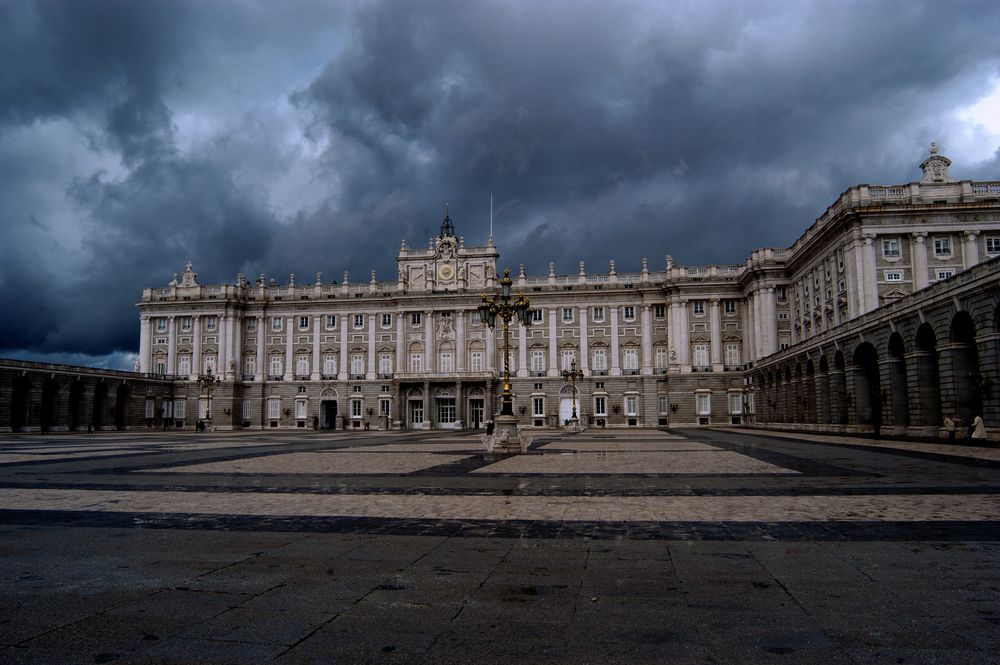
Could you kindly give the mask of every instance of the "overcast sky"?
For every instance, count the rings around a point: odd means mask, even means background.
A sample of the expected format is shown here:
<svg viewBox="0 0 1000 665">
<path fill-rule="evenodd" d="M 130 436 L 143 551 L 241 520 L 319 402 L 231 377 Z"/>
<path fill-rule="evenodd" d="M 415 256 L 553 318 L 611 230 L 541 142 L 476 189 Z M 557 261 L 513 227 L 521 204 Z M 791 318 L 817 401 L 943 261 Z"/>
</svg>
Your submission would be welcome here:
<svg viewBox="0 0 1000 665">
<path fill-rule="evenodd" d="M 491 192 L 501 264 L 526 264 L 529 272 L 575 272 L 582 258 L 590 271 L 637 270 L 644 255 L 659 270 L 670 253 L 679 264 L 740 263 L 758 246 L 788 246 L 845 188 L 857 184 L 918 181 L 929 141 L 937 140 L 958 178 L 1000 180 L 1000 3 L 971 1 L 773 2 L 448 1 L 318 2 L 0 0 L 0 356 L 128 368 L 139 343 L 136 303 L 144 286 L 165 286 L 190 258 L 203 283 L 233 282 L 239 272 L 311 283 L 317 271 L 334 281 L 347 269 L 355 280 L 392 279 L 400 239 L 424 248 L 449 203 L 457 232 L 473 245 L 486 242 Z"/>
</svg>

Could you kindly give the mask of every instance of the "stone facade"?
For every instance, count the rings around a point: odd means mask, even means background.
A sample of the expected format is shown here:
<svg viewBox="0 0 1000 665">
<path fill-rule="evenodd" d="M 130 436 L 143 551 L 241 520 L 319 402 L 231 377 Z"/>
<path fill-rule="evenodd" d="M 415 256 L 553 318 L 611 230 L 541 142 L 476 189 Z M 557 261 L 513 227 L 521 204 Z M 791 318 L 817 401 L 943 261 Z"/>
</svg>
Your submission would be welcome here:
<svg viewBox="0 0 1000 665">
<path fill-rule="evenodd" d="M 888 186 L 857 185 L 848 189 L 788 248 L 758 248 L 740 265 L 682 267 L 667 255 L 662 269 L 652 269 L 645 258 L 638 272 L 619 272 L 610 260 L 607 272 L 591 273 L 581 261 L 577 274 L 526 275 L 523 265 L 515 272 L 514 289 L 531 299 L 531 326 L 511 325 L 510 338 L 515 413 L 522 427 L 556 428 L 570 416 L 573 390 L 560 374 L 574 361 L 584 377 L 577 384 L 578 411 L 585 426 L 642 427 L 809 421 L 773 407 L 774 362 L 834 337 L 847 339 L 873 317 L 902 303 L 919 304 L 1000 253 L 1000 182 L 954 181 L 947 172 L 951 162 L 932 145 L 920 182 Z M 237 276 L 233 284 L 202 285 L 190 264 L 165 287 L 144 289 L 139 305 L 141 334 L 137 371 L 170 382 L 172 393 L 153 396 L 155 408 L 172 427 L 190 427 L 210 414 L 214 428 L 290 429 L 303 428 L 479 428 L 498 411 L 503 338 L 477 321 L 480 295 L 496 290 L 500 253 L 491 236 L 483 246 L 467 246 L 447 213 L 440 232 L 423 250 L 400 245 L 395 280 L 351 282 L 347 272 L 339 283 L 325 281 L 320 273 L 309 283 Z M 863 427 L 865 415 L 848 412 L 843 427 Z M 875 362 L 885 361 L 887 341 L 875 340 Z M 987 275 L 974 288 L 994 289 Z M 904 357 L 917 342 L 904 336 Z M 921 427 L 933 429 L 932 418 L 920 416 Z M 779 365 L 785 373 L 798 371 L 792 363 Z M 936 344 L 949 336 L 934 328 Z M 942 384 L 941 395 L 960 389 Z M 951 380 L 943 364 L 938 378 Z"/>
</svg>

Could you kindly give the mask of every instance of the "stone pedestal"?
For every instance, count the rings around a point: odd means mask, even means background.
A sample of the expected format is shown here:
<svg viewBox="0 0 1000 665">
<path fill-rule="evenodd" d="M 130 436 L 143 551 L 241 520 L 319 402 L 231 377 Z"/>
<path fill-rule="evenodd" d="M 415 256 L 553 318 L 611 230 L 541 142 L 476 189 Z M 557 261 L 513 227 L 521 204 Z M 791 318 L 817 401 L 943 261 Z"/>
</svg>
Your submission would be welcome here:
<svg viewBox="0 0 1000 665">
<path fill-rule="evenodd" d="M 568 422 L 565 427 L 565 430 L 570 433 L 579 433 L 583 431 L 580 423 L 579 418 L 570 418 Z"/>
<path fill-rule="evenodd" d="M 526 453 L 533 437 L 523 432 L 518 429 L 516 416 L 499 415 L 496 420 L 494 432 L 492 435 L 484 435 L 483 440 L 487 453 L 510 454 Z"/>
</svg>

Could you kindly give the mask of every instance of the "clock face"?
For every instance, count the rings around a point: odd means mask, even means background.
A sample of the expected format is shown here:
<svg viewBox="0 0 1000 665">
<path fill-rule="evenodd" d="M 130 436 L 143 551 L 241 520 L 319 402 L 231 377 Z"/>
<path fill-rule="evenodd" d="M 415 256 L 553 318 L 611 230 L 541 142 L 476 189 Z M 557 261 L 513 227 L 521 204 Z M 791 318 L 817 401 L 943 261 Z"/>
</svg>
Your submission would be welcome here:
<svg viewBox="0 0 1000 665">
<path fill-rule="evenodd" d="M 444 264 L 439 267 L 438 273 L 439 278 L 443 281 L 449 281 L 453 278 L 455 274 L 455 269 L 453 265 L 448 264 Z"/>
</svg>

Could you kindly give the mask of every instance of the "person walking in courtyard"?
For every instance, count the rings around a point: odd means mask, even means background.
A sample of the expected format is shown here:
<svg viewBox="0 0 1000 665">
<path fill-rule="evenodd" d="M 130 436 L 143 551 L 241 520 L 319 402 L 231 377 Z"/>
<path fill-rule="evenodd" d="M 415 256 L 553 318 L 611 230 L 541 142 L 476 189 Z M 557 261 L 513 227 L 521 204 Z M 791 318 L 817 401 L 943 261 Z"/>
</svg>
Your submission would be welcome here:
<svg viewBox="0 0 1000 665">
<path fill-rule="evenodd" d="M 952 415 L 947 415 L 944 420 L 944 427 L 948 433 L 949 440 L 954 440 L 956 432 L 956 421 Z"/>
<path fill-rule="evenodd" d="M 980 415 L 976 415 L 973 420 L 971 426 L 971 438 L 976 439 L 985 439 L 986 435 L 984 423 Z"/>
</svg>

